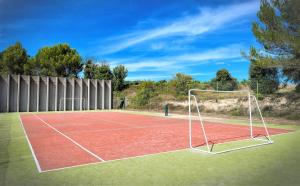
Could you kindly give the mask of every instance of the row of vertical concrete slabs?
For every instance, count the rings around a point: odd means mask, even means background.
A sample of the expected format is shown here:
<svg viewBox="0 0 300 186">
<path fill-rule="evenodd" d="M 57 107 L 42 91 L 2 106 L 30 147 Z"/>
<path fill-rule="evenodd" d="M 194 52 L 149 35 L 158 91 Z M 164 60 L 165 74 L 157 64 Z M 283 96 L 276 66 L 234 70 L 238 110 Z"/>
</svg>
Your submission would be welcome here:
<svg viewBox="0 0 300 186">
<path fill-rule="evenodd" d="M 66 111 L 85 110 L 108 109 L 112 109 L 112 85 L 111 80 L 80 79 L 74 78 L 39 76 L 15 75 L 0 75 L 0 112 L 30 112 L 53 111 Z"/>
</svg>

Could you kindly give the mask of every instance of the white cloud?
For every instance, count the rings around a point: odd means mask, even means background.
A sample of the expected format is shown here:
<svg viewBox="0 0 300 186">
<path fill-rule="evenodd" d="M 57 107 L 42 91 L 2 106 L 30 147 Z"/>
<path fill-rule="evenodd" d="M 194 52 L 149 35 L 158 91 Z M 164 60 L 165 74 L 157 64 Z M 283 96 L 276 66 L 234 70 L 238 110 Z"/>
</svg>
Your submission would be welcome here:
<svg viewBox="0 0 300 186">
<path fill-rule="evenodd" d="M 125 34 L 112 39 L 112 45 L 105 45 L 105 51 L 97 51 L 104 54 L 113 53 L 122 50 L 137 44 L 145 42 L 151 40 L 165 37 L 176 36 L 197 36 L 207 32 L 214 31 L 223 27 L 229 24 L 238 19 L 240 19 L 245 16 L 254 14 L 258 9 L 259 5 L 259 1 L 255 1 L 257 0 L 243 3 L 235 4 L 229 6 L 225 6 L 213 9 L 211 8 L 200 8 L 198 14 L 192 15 L 177 19 L 176 21 L 166 24 L 162 26 L 147 30 L 137 30 L 131 33 Z"/>
<path fill-rule="evenodd" d="M 216 49 L 209 50 L 202 52 L 189 54 L 185 54 L 178 56 L 176 56 L 176 59 L 179 60 L 192 62 L 206 61 L 212 60 L 223 59 L 236 58 L 241 57 L 241 53 L 240 55 L 241 50 L 245 48 L 243 45 L 237 44 L 232 44 L 234 45 L 229 45 L 224 47 L 214 48 Z"/>
<path fill-rule="evenodd" d="M 136 75 L 132 75 L 128 77 L 125 79 L 129 81 L 138 80 L 155 80 L 164 79 L 168 79 L 172 77 L 171 75 L 140 75 L 134 76 Z"/>
<path fill-rule="evenodd" d="M 210 76 L 216 74 L 213 72 L 208 72 L 206 73 L 191 73 L 188 75 L 195 76 Z"/>
<path fill-rule="evenodd" d="M 154 50 L 160 50 L 166 47 L 166 44 L 162 42 L 157 42 L 159 43 L 155 43 L 151 44 L 151 49 Z"/>
<path fill-rule="evenodd" d="M 152 71 L 169 72 L 173 72 L 177 70 L 182 70 L 190 66 L 205 64 L 211 63 L 217 60 L 227 60 L 231 60 L 236 61 L 238 58 L 241 62 L 241 56 L 240 51 L 245 48 L 243 45 L 238 44 L 230 45 L 209 50 L 197 53 L 182 54 L 178 55 L 158 57 L 152 58 L 145 58 L 141 57 L 140 59 L 136 58 L 118 59 L 107 60 L 111 62 L 112 66 L 120 64 L 124 65 L 128 68 L 129 72 L 142 71 Z"/>
<path fill-rule="evenodd" d="M 131 75 L 130 73 L 129 77 L 128 77 L 125 79 L 129 81 L 138 80 L 156 80 L 165 79 L 165 80 L 173 78 L 173 77 L 175 73 L 169 72 L 171 73 L 168 73 L 164 75 L 159 74 L 153 75 Z M 215 74 L 215 72 L 208 72 L 204 73 L 187 73 L 190 75 L 194 77 L 205 76 L 214 76 Z"/>
<path fill-rule="evenodd" d="M 142 60 L 139 62 L 137 62 L 126 64 L 126 68 L 127 67 L 129 71 L 138 71 L 142 69 L 144 71 L 153 71 L 151 70 L 159 71 L 163 71 L 171 69 L 169 67 L 174 64 L 174 62 L 166 61 L 160 61 L 160 59 L 155 59 L 157 60 Z"/>
</svg>

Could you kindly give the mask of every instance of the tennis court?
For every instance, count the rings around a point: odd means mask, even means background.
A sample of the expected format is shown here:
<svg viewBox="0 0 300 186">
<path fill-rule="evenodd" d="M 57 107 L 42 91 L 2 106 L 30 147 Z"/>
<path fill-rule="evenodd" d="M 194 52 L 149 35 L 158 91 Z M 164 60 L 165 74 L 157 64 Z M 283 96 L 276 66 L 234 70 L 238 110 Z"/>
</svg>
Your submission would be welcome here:
<svg viewBox="0 0 300 186">
<path fill-rule="evenodd" d="M 70 167 L 85 165 L 141 156 L 185 149 L 189 148 L 189 129 L 188 120 L 128 113 L 116 112 L 106 111 L 108 112 L 81 112 L 59 113 L 35 114 L 21 114 L 20 117 L 33 155 L 39 172 L 62 169 Z M 210 144 L 215 144 L 245 139 L 249 138 L 249 127 L 244 125 L 228 124 L 206 122 L 205 127 Z M 199 146 L 204 145 L 204 139 L 201 133 L 200 125 L 193 124 L 193 146 Z M 254 127 L 254 135 L 259 136 L 264 136 L 265 130 L 261 127 Z M 268 128 L 271 135 L 285 133 L 289 130 Z"/>
</svg>

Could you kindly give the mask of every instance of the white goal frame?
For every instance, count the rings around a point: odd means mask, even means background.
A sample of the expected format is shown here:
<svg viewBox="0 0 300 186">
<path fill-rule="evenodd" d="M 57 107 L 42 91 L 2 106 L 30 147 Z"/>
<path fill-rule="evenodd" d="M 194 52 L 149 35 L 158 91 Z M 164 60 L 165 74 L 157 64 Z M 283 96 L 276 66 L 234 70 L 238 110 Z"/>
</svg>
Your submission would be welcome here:
<svg viewBox="0 0 300 186">
<path fill-rule="evenodd" d="M 272 144 L 273 142 L 270 137 L 268 130 L 257 101 L 256 97 L 253 95 L 251 95 L 250 91 L 226 91 L 208 90 L 194 89 L 190 89 L 188 93 L 189 111 L 189 145 L 192 150 L 194 150 L 211 154 L 218 154 L 248 148 L 259 146 L 263 145 Z M 257 141 L 261 141 L 262 143 L 251 145 L 244 146 L 236 148 L 233 148 L 225 150 L 213 152 L 209 145 L 208 140 L 205 129 L 205 124 L 201 115 L 200 110 L 196 96 L 191 93 L 194 92 L 205 92 L 226 93 L 242 93 L 247 94 L 248 100 L 249 120 L 249 124 L 250 130 L 249 139 Z M 192 116 L 191 105 L 191 101 L 192 97 L 194 100 L 196 105 L 197 111 L 197 116 L 201 126 L 202 131 L 205 141 L 205 143 L 207 150 L 203 150 L 192 146 Z M 253 135 L 253 128 L 252 111 L 251 98 L 254 101 L 260 116 L 263 125 L 266 133 L 266 139 L 255 138 Z"/>
<path fill-rule="evenodd" d="M 75 100 L 79 100 L 80 104 L 80 110 L 85 110 L 86 102 L 85 98 L 60 98 L 59 103 L 59 111 L 66 111 L 67 104 L 67 100 L 71 100 L 72 102 L 72 110 L 74 110 L 75 104 Z"/>
</svg>

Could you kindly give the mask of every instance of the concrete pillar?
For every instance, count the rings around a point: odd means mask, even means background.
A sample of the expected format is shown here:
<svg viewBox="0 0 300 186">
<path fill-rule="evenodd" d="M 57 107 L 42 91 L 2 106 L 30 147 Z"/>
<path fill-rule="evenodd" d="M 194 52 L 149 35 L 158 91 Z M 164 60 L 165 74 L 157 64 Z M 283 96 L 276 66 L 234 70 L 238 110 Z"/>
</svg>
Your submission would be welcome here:
<svg viewBox="0 0 300 186">
<path fill-rule="evenodd" d="M 48 104 L 48 111 L 55 111 L 55 102 L 56 88 L 55 83 L 56 85 L 56 78 L 54 77 L 49 77 L 49 94 L 48 101 L 49 99 Z"/>
<path fill-rule="evenodd" d="M 30 94 L 29 111 L 32 112 L 37 112 L 38 110 L 38 105 L 39 107 L 38 102 L 39 99 L 38 94 L 38 83 L 39 77 L 37 76 L 33 76 L 31 77 L 30 78 Z"/>
<path fill-rule="evenodd" d="M 89 104 L 90 102 L 89 109 L 91 110 L 95 110 L 96 106 L 95 105 L 96 102 L 95 101 L 96 85 L 95 84 L 96 80 L 92 79 L 91 78 L 89 85 L 90 85 L 89 88 L 90 92 L 89 93 L 89 101 L 90 99 Z"/>
<path fill-rule="evenodd" d="M 97 109 L 101 109 L 102 108 L 101 103 L 102 99 L 101 98 L 102 91 L 101 86 L 101 81 L 100 80 L 96 80 L 97 82 Z"/>
<path fill-rule="evenodd" d="M 30 89 L 31 83 L 31 76 L 28 76 L 27 83 L 28 81 L 28 90 L 27 105 L 27 112 L 31 111 L 30 110 L 30 91 L 31 87 Z"/>
<path fill-rule="evenodd" d="M 98 99 L 98 81 L 97 80 L 93 80 L 95 81 L 95 110 L 97 110 L 97 106 L 98 102 L 97 97 Z"/>
<path fill-rule="evenodd" d="M 30 93 L 29 88 L 29 76 L 23 75 L 18 76 L 16 77 L 21 77 L 17 79 L 17 84 L 20 84 L 17 87 L 19 86 L 19 88 L 17 88 L 16 92 L 20 91 L 19 92 L 16 96 L 18 100 L 19 104 L 18 110 L 16 111 L 23 112 L 27 112 L 29 109 L 28 104 L 29 106 L 29 98 L 28 94 Z"/>
<path fill-rule="evenodd" d="M 109 95 L 108 97 L 109 101 L 108 99 L 109 103 L 109 109 L 112 109 L 112 81 L 110 80 L 108 81 L 109 87 L 108 85 L 109 89 Z"/>
<path fill-rule="evenodd" d="M 80 79 L 80 110 L 82 110 L 83 94 L 83 91 L 82 93 L 83 89 L 83 81 L 84 80 Z"/>
<path fill-rule="evenodd" d="M 7 112 L 9 112 L 9 108 L 10 98 L 10 75 L 8 75 L 7 78 L 7 85 L 8 83 L 7 90 L 7 104 L 6 102 L 7 106 Z"/>
<path fill-rule="evenodd" d="M 7 92 L 8 85 L 7 87 L 8 83 L 7 80 L 8 78 L 7 77 L 9 76 L 5 75 L 1 75 L 0 73 L 0 112 L 6 112 L 7 110 L 7 98 L 8 94 L 7 96 L 8 90 Z"/>
<path fill-rule="evenodd" d="M 37 87 L 37 112 L 39 112 L 39 102 L 40 88 L 40 76 L 38 76 Z"/>
<path fill-rule="evenodd" d="M 46 111 L 48 111 L 49 107 L 49 78 L 47 75 L 46 80 Z"/>
<path fill-rule="evenodd" d="M 20 111 L 19 107 L 20 109 L 20 75 L 17 75 L 17 100 L 16 105 L 17 103 L 17 107 L 16 111 L 19 112 Z"/>
<path fill-rule="evenodd" d="M 87 105 L 89 111 L 90 109 L 90 79 L 88 79 L 88 86 L 87 87 L 88 91 L 88 95 L 86 96 L 88 96 Z"/>
<path fill-rule="evenodd" d="M 67 80 L 68 79 L 64 78 L 64 111 L 66 111 L 66 100 L 67 86 Z"/>
<path fill-rule="evenodd" d="M 39 85 L 39 109 L 40 113 L 42 111 L 47 111 L 47 101 L 49 97 L 48 92 L 47 83 L 47 79 L 49 78 L 45 77 L 40 77 L 39 80 L 40 78 Z"/>
<path fill-rule="evenodd" d="M 58 95 L 58 77 L 56 77 L 56 78 L 55 82 L 56 80 L 55 87 L 55 111 L 59 110 L 57 109 Z"/>
<path fill-rule="evenodd" d="M 65 78 L 61 77 L 58 78 L 57 91 L 57 102 L 58 106 L 57 107 L 59 111 L 63 111 L 64 110 L 63 106 L 64 108 L 65 88 Z"/>
<path fill-rule="evenodd" d="M 102 88 L 102 94 L 101 94 L 102 96 L 101 100 L 102 98 L 102 110 L 105 109 L 105 81 L 103 80 L 101 80 Z"/>
<path fill-rule="evenodd" d="M 75 91 L 75 80 L 73 77 L 72 82 L 72 87 L 73 85 L 72 90 L 72 111 L 74 111 L 74 107 L 75 101 L 74 97 Z"/>
</svg>

